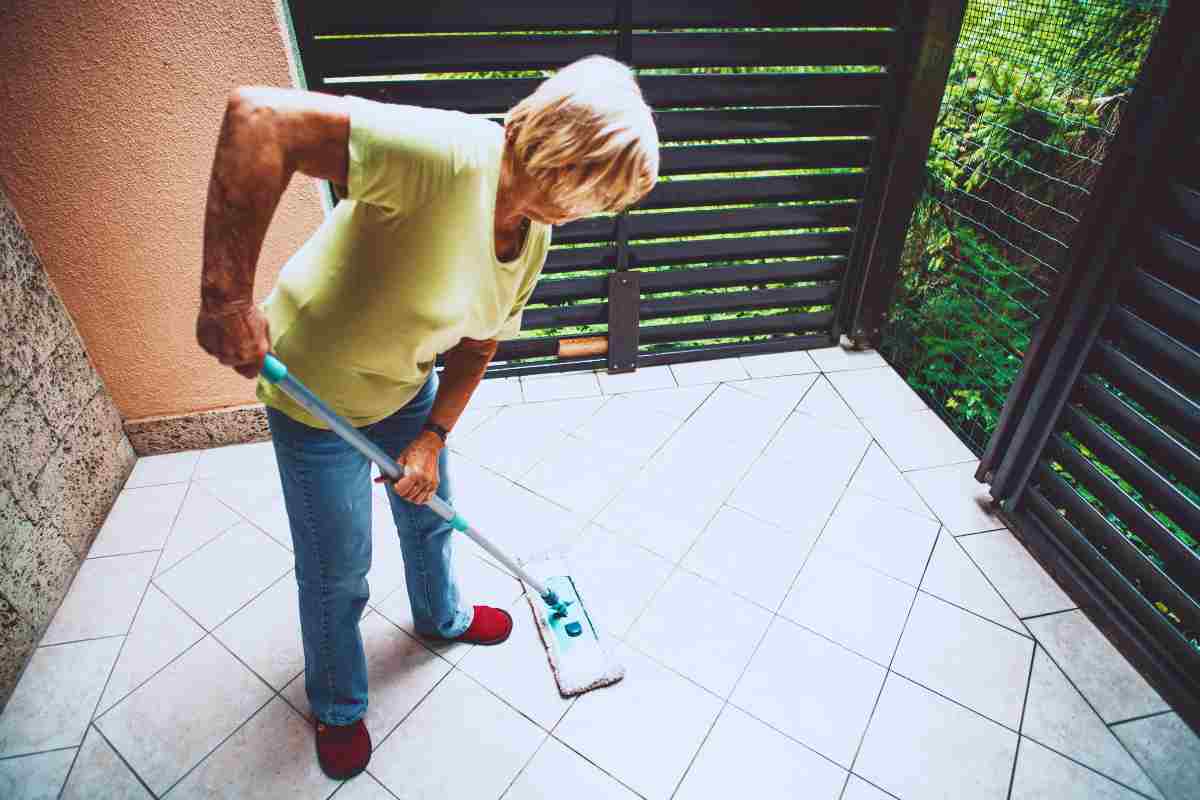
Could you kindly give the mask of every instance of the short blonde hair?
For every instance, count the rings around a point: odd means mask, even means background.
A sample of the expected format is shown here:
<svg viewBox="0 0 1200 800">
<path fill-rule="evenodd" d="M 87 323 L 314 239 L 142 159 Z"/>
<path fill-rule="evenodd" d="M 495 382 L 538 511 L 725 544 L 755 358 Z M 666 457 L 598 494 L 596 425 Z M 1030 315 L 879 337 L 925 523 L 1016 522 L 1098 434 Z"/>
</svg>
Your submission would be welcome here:
<svg viewBox="0 0 1200 800">
<path fill-rule="evenodd" d="M 637 202 L 651 190 L 658 179 L 659 143 L 651 109 L 647 106 L 630 68 L 610 58 L 594 55 L 575 61 L 541 83 L 535 91 L 508 111 L 504 119 L 507 137 L 512 144 L 517 164 L 555 201 L 571 207 L 590 202 L 599 202 L 599 211 L 620 211 Z"/>
</svg>

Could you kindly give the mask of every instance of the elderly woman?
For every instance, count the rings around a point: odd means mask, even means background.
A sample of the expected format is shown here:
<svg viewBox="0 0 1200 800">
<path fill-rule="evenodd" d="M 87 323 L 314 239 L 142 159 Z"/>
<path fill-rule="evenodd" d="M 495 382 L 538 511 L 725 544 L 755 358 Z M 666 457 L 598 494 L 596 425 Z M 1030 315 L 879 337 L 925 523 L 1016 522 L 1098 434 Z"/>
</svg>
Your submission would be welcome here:
<svg viewBox="0 0 1200 800">
<path fill-rule="evenodd" d="M 218 141 L 207 201 L 198 342 L 208 352 L 249 379 L 257 376 L 270 349 L 315 392 L 405 467 L 405 476 L 387 492 L 404 558 L 407 589 L 417 634 L 435 639 L 497 645 L 508 637 L 513 623 L 506 610 L 486 606 L 462 607 L 451 565 L 452 529 L 423 504 L 435 493 L 452 502 L 445 443 L 502 339 L 514 337 L 547 255 L 552 227 L 597 212 L 622 210 L 644 196 L 658 179 L 658 141 L 653 118 L 629 69 L 617 61 L 594 55 L 565 67 L 507 113 L 503 125 L 459 112 L 264 87 L 242 87 L 231 93 Z M 370 465 L 367 459 L 262 378 L 256 389 L 267 410 L 294 546 L 307 693 L 315 719 L 319 763 L 331 778 L 348 778 L 366 767 L 372 746 L 362 719 L 367 709 L 367 670 L 358 622 L 368 599 L 371 535 Z M 334 182 L 344 199 L 283 268 L 276 286 L 260 307 L 252 302 L 253 278 L 261 244 L 279 198 L 295 171 Z M 441 376 L 433 369 L 439 353 L 445 358 Z"/>
</svg>

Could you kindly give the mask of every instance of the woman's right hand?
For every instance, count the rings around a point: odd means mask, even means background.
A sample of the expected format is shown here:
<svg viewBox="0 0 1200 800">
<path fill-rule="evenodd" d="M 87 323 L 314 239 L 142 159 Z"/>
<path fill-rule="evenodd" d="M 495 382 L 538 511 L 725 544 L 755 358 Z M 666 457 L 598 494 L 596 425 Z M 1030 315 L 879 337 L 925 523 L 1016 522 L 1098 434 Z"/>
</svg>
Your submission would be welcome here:
<svg viewBox="0 0 1200 800">
<path fill-rule="evenodd" d="M 245 378 L 255 378 L 261 370 L 270 347 L 269 325 L 266 318 L 253 303 L 237 303 L 218 308 L 201 308 L 197 320 L 196 334 L 198 342 L 203 349 L 223 364 L 232 367 Z"/>
</svg>

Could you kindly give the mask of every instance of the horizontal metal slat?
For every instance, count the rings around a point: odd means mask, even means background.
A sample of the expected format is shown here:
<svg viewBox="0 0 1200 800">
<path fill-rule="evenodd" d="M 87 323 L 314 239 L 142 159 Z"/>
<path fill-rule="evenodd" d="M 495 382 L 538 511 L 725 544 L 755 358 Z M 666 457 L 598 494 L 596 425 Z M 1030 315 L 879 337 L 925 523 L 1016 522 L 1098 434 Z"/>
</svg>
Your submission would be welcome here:
<svg viewBox="0 0 1200 800">
<path fill-rule="evenodd" d="M 316 34 L 361 34 L 445 32 L 552 30 L 613 28 L 617 23 L 617 4 L 564 3 L 559 0 L 520 0 L 502 3 L 480 3 L 475 0 L 440 0 L 436 3 L 400 3 L 381 0 L 363 0 L 351 3 L 334 3 L 327 0 L 289 0 L 293 13 L 308 18 Z"/>
<path fill-rule="evenodd" d="M 809 200 L 858 199 L 862 196 L 866 179 L 866 173 L 838 173 L 734 179 L 712 179 L 659 182 L 636 207 L 640 209 L 648 209 L 763 202 L 776 202 Z"/>
<path fill-rule="evenodd" d="M 686 346 L 674 349 L 649 351 L 640 355 L 638 361 L 639 368 L 680 363 L 689 363 L 794 351 L 829 346 L 832 337 L 826 333 L 780 336 L 769 339 L 748 342 Z"/>
<path fill-rule="evenodd" d="M 836 299 L 837 287 L 795 287 L 791 288 L 695 295 L 655 299 L 643 299 L 639 304 L 639 318 L 645 320 L 665 317 L 773 309 L 800 306 L 828 305 Z M 522 330 L 535 330 L 550 327 L 598 324 L 608 321 L 609 304 L 605 302 L 573 306 L 564 306 L 525 310 L 522 323 Z"/>
<path fill-rule="evenodd" d="M 744 336 L 823 332 L 831 329 L 833 321 L 833 311 L 812 313 L 778 314 L 735 319 L 715 320 L 698 323 L 668 324 L 640 327 L 639 339 L 642 344 L 654 344 Z"/>
<path fill-rule="evenodd" d="M 1157 253 L 1175 269 L 1168 273 L 1173 277 L 1177 274 L 1174 270 L 1180 271 L 1179 280 L 1168 280 L 1173 285 L 1178 286 L 1192 294 L 1200 294 L 1194 289 L 1200 285 L 1200 247 L 1187 241 L 1179 235 L 1160 227 L 1155 227 L 1151 234 L 1153 246 Z"/>
<path fill-rule="evenodd" d="M 851 241 L 851 233 L 812 233 L 746 238 L 728 238 L 697 240 L 665 244 L 638 244 L 630 246 L 629 265 L 635 267 L 702 262 L 714 262 L 744 259 L 797 257 L 802 256 L 838 256 L 848 254 Z"/>
<path fill-rule="evenodd" d="M 1172 519 L 1185 530 L 1200 532 L 1200 509 L 1152 467 L 1122 445 L 1073 406 L 1068 405 L 1064 410 L 1063 420 L 1067 428 L 1090 450 L 1146 498 L 1148 502 Z M 1192 551 L 1180 543 L 1184 550 Z M 1200 574 L 1200 561 L 1198 561 L 1198 574 Z"/>
<path fill-rule="evenodd" d="M 1147 453 L 1187 485 L 1200 487 L 1200 456 L 1190 450 L 1168 433 L 1139 414 L 1123 402 L 1091 376 L 1082 376 L 1076 391 L 1078 399 L 1087 410 L 1101 418 L 1129 441 Z"/>
<path fill-rule="evenodd" d="M 838 74 L 763 73 L 724 75 L 644 75 L 638 81 L 647 102 L 654 108 L 778 105 L 849 106 L 878 106 L 887 78 L 884 73 L 854 72 Z M 540 77 L 500 79 L 435 80 L 322 83 L 320 90 L 335 94 L 350 94 L 381 101 L 458 110 L 471 113 L 502 113 L 530 94 L 541 81 Z"/>
<path fill-rule="evenodd" d="M 613 268 L 617 261 L 617 248 L 613 246 L 601 246 L 595 247 L 560 249 L 550 249 L 542 273 L 550 274 L 588 270 Z"/>
<path fill-rule="evenodd" d="M 552 241 L 554 245 L 565 244 L 579 244 L 593 242 L 613 242 L 616 238 L 616 215 L 604 215 L 583 218 L 563 225 L 554 227 L 552 235 Z"/>
<path fill-rule="evenodd" d="M 728 267 L 690 268 L 639 273 L 640 287 L 643 293 L 750 286 L 758 284 L 830 280 L 838 278 L 844 268 L 844 260 L 811 260 Z M 558 303 L 575 300 L 605 297 L 607 289 L 607 277 L 540 281 L 531 298 L 530 303 Z"/>
<path fill-rule="evenodd" d="M 1200 396 L 1200 354 L 1193 350 L 1124 307 L 1117 306 L 1111 313 L 1106 329 L 1120 349 L 1129 354 L 1159 377 L 1187 395 Z"/>
<path fill-rule="evenodd" d="M 1185 220 L 1194 225 L 1200 225 L 1200 189 L 1178 183 L 1172 183 L 1171 189 L 1178 211 Z"/>
<path fill-rule="evenodd" d="M 708 211 L 696 211 L 655 214 L 642 213 L 629 215 L 629 238 L 633 240 L 669 236 L 735 233 L 776 229 L 851 227 L 856 223 L 860 204 L 850 203 L 791 206 L 754 207 Z"/>
<path fill-rule="evenodd" d="M 893 25 L 898 17 L 899 4 L 885 0 L 844 0 L 834 3 L 749 3 L 744 0 L 707 0 L 703 4 L 681 0 L 635 0 L 633 7 L 633 23 L 636 28 L 707 27 L 734 25 L 741 27 L 771 27 L 866 26 L 877 27 Z"/>
<path fill-rule="evenodd" d="M 1185 396 L 1112 346 L 1102 340 L 1097 341 L 1091 357 L 1095 370 L 1145 408 L 1165 425 L 1187 438 L 1192 446 L 1200 446 L 1200 406 L 1192 399 Z"/>
<path fill-rule="evenodd" d="M 1136 269 L 1130 283 L 1129 302 L 1166 331 L 1187 344 L 1194 345 L 1200 341 L 1200 297 L 1193 297 L 1142 269 Z"/>
<path fill-rule="evenodd" d="M 1035 471 L 1041 489 L 1031 488 L 1028 493 L 1030 508 L 1043 522 L 1057 532 L 1058 540 L 1091 568 L 1091 572 L 1108 586 L 1130 610 L 1136 610 L 1145 623 L 1159 633 L 1180 640 L 1184 639 L 1167 619 L 1151 605 L 1150 601 L 1133 586 L 1134 582 L 1141 583 L 1141 591 L 1149 594 L 1175 611 L 1184 626 L 1193 630 L 1200 626 L 1200 611 L 1195 600 L 1166 575 L 1044 463 L 1039 463 Z M 1060 515 L 1055 506 L 1065 508 L 1081 526 L 1082 530 Z"/>
<path fill-rule="evenodd" d="M 1184 591 L 1194 596 L 1200 596 L 1200 556 L 1189 549 L 1167 529 L 1105 476 L 1076 450 L 1056 434 L 1047 443 L 1046 454 L 1063 465 L 1068 472 L 1094 495 L 1133 532 L 1154 549 L 1164 564 L 1164 572 L 1177 582 Z"/>
<path fill-rule="evenodd" d="M 326 69 L 326 76 L 359 76 L 433 72 L 546 69 L 557 69 L 593 53 L 616 59 L 618 42 L 616 32 L 606 35 L 409 36 L 402 39 L 387 37 L 320 39 L 314 42 L 314 52 Z M 634 34 L 632 42 L 632 56 L 627 63 L 637 68 L 684 68 L 710 66 L 739 66 L 886 65 L 893 34 L 886 31 L 806 31 L 802 32 Z"/>
<path fill-rule="evenodd" d="M 869 107 L 808 107 L 735 110 L 679 111 L 663 111 L 655 114 L 655 123 L 661 142 L 721 139 L 773 137 L 873 135 L 877 128 L 879 109 Z"/>
<path fill-rule="evenodd" d="M 868 139 L 851 140 L 828 140 L 722 145 L 704 145 L 665 147 L 660 150 L 661 160 L 660 175 L 708 173 L 734 171 L 775 170 L 824 167 L 829 168 L 861 167 L 869 164 L 873 143 Z"/>
</svg>

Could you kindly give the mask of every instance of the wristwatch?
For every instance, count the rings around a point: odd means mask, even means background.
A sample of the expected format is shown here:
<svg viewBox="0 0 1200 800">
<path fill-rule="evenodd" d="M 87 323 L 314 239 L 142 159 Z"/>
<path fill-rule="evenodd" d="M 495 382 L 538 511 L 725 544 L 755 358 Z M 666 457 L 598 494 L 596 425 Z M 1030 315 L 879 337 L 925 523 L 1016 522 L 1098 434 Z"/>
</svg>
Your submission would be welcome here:
<svg viewBox="0 0 1200 800">
<path fill-rule="evenodd" d="M 438 435 L 441 440 L 445 444 L 449 431 L 444 427 L 432 422 L 425 422 L 422 427 L 422 431 L 431 431 Z"/>
</svg>

